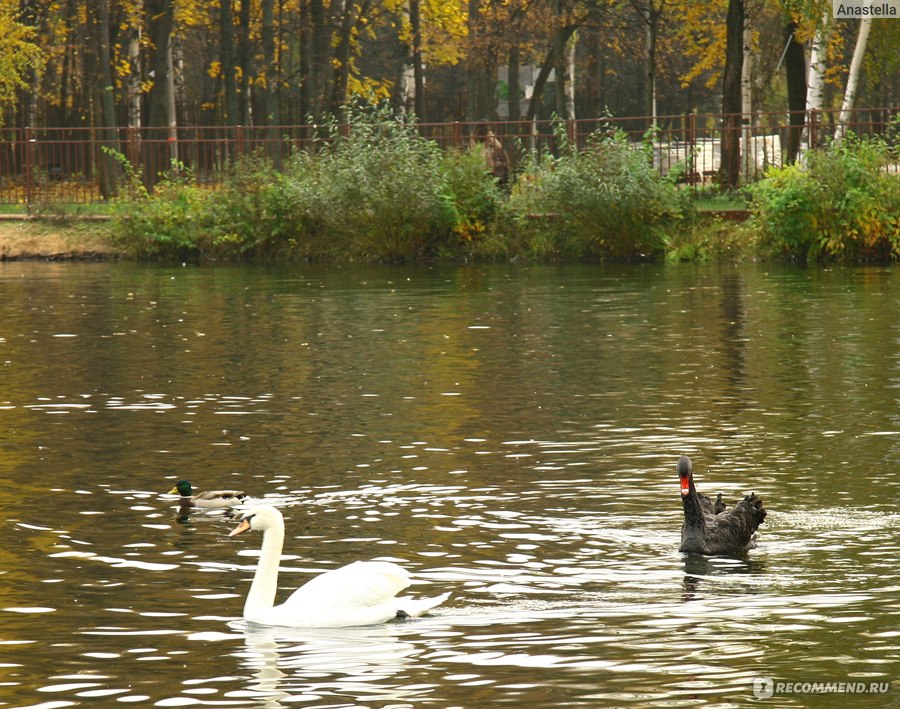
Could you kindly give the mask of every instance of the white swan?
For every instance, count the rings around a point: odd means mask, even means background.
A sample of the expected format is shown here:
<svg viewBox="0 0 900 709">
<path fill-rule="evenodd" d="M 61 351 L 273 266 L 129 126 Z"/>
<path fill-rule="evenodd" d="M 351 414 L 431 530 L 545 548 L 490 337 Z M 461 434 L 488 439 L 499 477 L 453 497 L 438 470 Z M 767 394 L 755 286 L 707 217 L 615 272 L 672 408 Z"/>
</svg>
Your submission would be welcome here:
<svg viewBox="0 0 900 709">
<path fill-rule="evenodd" d="M 258 565 L 244 607 L 243 616 L 246 620 L 265 625 L 296 627 L 340 627 L 378 624 L 400 617 L 416 617 L 444 602 L 451 594 L 445 593 L 436 597 L 421 599 L 395 596 L 411 583 L 408 572 L 396 564 L 377 561 L 357 561 L 315 577 L 299 588 L 281 605 L 274 605 L 284 534 L 284 522 L 280 510 L 268 505 L 258 505 L 243 513 L 240 523 L 228 535 L 235 536 L 251 529 L 262 530 L 263 538 Z"/>
</svg>

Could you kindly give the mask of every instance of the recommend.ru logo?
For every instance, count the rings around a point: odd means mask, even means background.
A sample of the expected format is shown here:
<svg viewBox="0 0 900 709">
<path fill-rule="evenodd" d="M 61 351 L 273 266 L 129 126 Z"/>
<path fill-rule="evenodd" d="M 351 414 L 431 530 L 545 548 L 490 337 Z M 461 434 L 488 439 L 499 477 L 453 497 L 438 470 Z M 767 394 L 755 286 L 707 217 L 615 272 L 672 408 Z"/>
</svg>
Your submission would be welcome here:
<svg viewBox="0 0 900 709">
<path fill-rule="evenodd" d="M 768 677 L 758 677 L 753 679 L 753 695 L 759 699 L 767 699 L 777 695 L 804 694 L 885 694 L 890 690 L 891 682 L 885 682 L 808 681 L 789 682 L 776 681 Z"/>
</svg>

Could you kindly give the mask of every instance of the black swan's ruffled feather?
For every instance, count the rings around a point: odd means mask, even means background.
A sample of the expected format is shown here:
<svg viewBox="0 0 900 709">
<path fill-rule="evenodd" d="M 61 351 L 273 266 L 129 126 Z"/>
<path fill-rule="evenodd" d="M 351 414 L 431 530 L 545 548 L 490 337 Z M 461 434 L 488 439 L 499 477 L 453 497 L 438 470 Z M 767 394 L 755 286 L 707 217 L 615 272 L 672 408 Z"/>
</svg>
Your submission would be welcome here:
<svg viewBox="0 0 900 709">
<path fill-rule="evenodd" d="M 720 494 L 714 504 L 709 498 L 697 492 L 693 481 L 691 460 L 683 454 L 678 462 L 678 470 L 682 485 L 682 497 L 685 519 L 682 529 L 681 551 L 709 555 L 724 555 L 739 556 L 755 546 L 755 532 L 765 519 L 767 513 L 760 498 L 754 492 L 747 496 L 731 509 L 726 509 Z"/>
</svg>

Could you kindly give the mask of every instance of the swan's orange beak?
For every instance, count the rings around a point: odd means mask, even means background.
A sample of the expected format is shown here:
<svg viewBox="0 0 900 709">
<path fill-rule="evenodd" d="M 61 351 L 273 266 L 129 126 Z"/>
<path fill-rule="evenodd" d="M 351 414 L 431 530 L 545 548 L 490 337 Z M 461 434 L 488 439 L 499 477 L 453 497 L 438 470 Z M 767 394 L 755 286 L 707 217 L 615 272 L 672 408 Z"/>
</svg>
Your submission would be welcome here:
<svg viewBox="0 0 900 709">
<path fill-rule="evenodd" d="M 690 492 L 690 477 L 680 477 L 681 485 L 681 492 L 682 496 L 687 496 Z"/>
<path fill-rule="evenodd" d="M 248 519 L 244 519 L 227 535 L 230 537 L 236 536 L 251 529 L 250 520 Z"/>
</svg>

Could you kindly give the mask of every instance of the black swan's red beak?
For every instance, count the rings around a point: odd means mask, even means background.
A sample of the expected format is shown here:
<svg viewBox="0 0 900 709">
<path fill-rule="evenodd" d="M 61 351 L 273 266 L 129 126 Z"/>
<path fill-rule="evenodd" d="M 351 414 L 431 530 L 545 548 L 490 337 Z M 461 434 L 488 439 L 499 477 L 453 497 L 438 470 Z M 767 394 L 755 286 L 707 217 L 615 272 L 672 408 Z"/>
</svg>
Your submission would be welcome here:
<svg viewBox="0 0 900 709">
<path fill-rule="evenodd" d="M 685 455 L 681 455 L 678 464 L 678 471 L 681 483 L 681 492 L 682 496 L 690 495 L 690 488 L 692 473 L 692 464 L 689 458 Z"/>
</svg>

